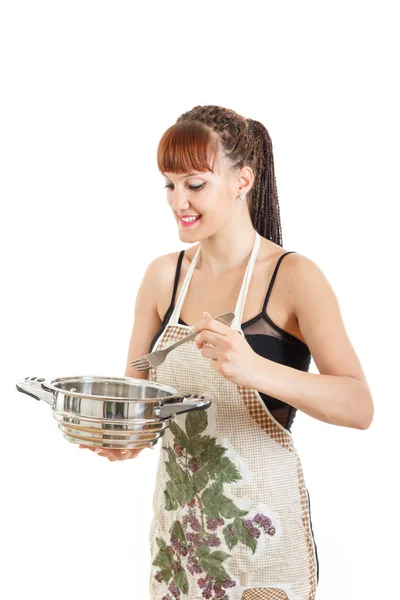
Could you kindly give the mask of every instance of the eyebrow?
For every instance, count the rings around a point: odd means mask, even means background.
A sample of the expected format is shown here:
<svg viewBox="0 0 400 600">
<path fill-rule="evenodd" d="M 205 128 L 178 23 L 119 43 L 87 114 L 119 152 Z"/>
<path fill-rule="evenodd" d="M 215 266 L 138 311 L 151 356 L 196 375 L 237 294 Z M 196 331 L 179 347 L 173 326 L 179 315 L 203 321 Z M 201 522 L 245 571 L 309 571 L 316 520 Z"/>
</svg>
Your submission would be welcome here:
<svg viewBox="0 0 400 600">
<path fill-rule="evenodd" d="M 191 173 L 187 175 L 185 175 L 181 178 L 184 178 L 197 175 L 199 173 Z M 161 172 L 161 176 L 162 175 L 166 177 L 168 176 L 165 173 Z"/>
</svg>

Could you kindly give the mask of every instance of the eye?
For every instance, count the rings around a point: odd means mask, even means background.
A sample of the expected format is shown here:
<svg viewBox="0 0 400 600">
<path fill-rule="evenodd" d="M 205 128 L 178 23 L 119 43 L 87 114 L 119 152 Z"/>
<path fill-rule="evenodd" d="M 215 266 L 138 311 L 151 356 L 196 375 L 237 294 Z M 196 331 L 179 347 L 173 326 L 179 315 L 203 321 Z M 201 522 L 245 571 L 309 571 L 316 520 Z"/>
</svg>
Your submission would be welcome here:
<svg viewBox="0 0 400 600">
<path fill-rule="evenodd" d="M 197 191 L 201 189 L 205 186 L 205 183 L 202 184 L 197 186 L 191 185 L 187 186 L 192 190 Z M 173 188 L 173 184 L 167 184 L 163 187 L 168 188 Z"/>
</svg>

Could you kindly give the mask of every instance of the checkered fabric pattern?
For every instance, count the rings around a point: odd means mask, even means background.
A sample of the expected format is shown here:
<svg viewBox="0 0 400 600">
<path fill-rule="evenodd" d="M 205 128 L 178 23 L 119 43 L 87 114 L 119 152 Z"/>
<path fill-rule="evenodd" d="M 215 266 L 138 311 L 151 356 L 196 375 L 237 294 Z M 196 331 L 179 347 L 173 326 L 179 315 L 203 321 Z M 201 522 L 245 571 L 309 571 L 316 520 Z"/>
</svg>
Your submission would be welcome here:
<svg viewBox="0 0 400 600">
<path fill-rule="evenodd" d="M 271 588 L 256 588 L 245 591 L 242 596 L 242 600 L 287 600 L 288 598 L 287 594 L 282 590 Z"/>
<path fill-rule="evenodd" d="M 317 584 L 317 565 L 309 512 L 309 504 L 301 462 L 290 433 L 272 417 L 257 391 L 238 386 L 222 376 L 212 367 L 210 359 L 205 358 L 192 340 L 171 352 L 160 366 L 150 370 L 150 379 L 173 387 L 183 394 L 191 393 L 210 397 L 212 404 L 207 410 L 208 422 L 205 434 L 217 438 L 217 442 L 226 448 L 226 454 L 243 476 L 240 481 L 224 485 L 224 494 L 243 510 L 249 510 L 249 519 L 258 513 L 266 514 L 272 521 L 276 533 L 271 536 L 263 534 L 259 537 L 255 554 L 245 544 L 237 544 L 230 552 L 223 541 L 217 549 L 230 554 L 224 566 L 236 585 L 225 591 L 229 600 L 315 600 Z M 165 468 L 166 454 L 163 449 L 174 444 L 174 437 L 168 427 L 160 440 L 161 448 L 157 470 L 153 506 L 154 515 L 149 535 L 152 561 L 159 550 L 155 537 L 168 538 L 172 522 L 182 518 L 183 509 L 166 510 L 163 491 L 169 478 Z M 163 349 L 188 334 L 189 327 L 181 325 L 168 325 L 153 349 Z M 155 579 L 158 568 L 152 565 L 150 576 L 150 600 L 160 600 L 169 594 L 166 584 Z M 197 581 L 201 576 L 188 573 L 189 591 L 184 600 L 203 600 Z M 174 416 L 174 421 L 184 430 L 186 414 Z"/>
<path fill-rule="evenodd" d="M 293 443 L 287 431 L 284 431 L 282 427 L 271 415 L 267 415 L 264 403 L 258 400 L 256 395 L 253 390 L 241 386 L 237 386 L 241 397 L 250 414 L 263 430 L 278 443 L 284 448 L 292 452 L 294 451 Z"/>
</svg>

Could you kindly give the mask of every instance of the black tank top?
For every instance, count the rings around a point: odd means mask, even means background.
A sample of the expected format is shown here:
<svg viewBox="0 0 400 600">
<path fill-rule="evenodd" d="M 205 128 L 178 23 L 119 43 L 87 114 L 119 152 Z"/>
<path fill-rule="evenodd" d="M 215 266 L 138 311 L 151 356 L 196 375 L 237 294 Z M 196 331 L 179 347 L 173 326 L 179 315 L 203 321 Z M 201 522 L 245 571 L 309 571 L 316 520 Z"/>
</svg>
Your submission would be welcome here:
<svg viewBox="0 0 400 600">
<path fill-rule="evenodd" d="M 296 337 L 275 325 L 266 313 L 267 305 L 278 270 L 283 257 L 295 251 L 291 251 L 280 256 L 275 267 L 266 295 L 261 313 L 240 325 L 246 340 L 255 352 L 265 358 L 284 365 L 308 372 L 311 360 L 311 354 L 307 345 Z M 280 400 L 259 392 L 262 399 L 273 417 L 284 427 L 290 431 L 297 409 Z M 182 260 L 185 250 L 182 250 L 179 254 L 171 302 L 164 319 L 161 327 L 152 340 L 149 352 L 151 352 L 156 341 L 165 328 L 174 309 L 175 297 L 179 279 Z M 179 319 L 180 324 L 187 325 L 183 320 Z"/>
</svg>

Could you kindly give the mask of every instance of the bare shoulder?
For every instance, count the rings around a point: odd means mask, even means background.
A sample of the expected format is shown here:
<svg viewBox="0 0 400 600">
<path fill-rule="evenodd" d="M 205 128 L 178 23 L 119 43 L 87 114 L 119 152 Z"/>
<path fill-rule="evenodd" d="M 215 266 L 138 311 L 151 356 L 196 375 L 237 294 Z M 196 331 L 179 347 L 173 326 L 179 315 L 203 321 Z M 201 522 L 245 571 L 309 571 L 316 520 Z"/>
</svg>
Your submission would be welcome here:
<svg viewBox="0 0 400 600">
<path fill-rule="evenodd" d="M 296 251 L 293 251 L 282 249 L 281 255 L 288 253 L 284 260 L 285 270 L 293 274 L 298 271 L 304 274 L 308 273 L 311 274 L 317 270 L 322 272 L 317 263 L 312 259 Z"/>
<path fill-rule="evenodd" d="M 304 322 L 306 314 L 309 315 L 310 308 L 323 305 L 328 313 L 330 311 L 334 312 L 339 310 L 338 300 L 334 291 L 327 277 L 315 260 L 298 252 L 291 252 L 283 260 L 279 270 L 280 284 L 285 291 L 285 296 L 287 304 L 288 310 L 296 316 L 298 321 L 301 316 Z"/>
<path fill-rule="evenodd" d="M 181 250 L 156 257 L 148 266 L 148 271 L 151 272 L 151 276 L 153 283 L 155 295 L 153 296 L 157 299 L 158 305 L 163 299 L 163 294 L 171 295 L 171 285 L 174 279 Z M 187 250 L 183 259 L 187 258 Z"/>
<path fill-rule="evenodd" d="M 296 305 L 296 300 L 302 302 L 307 302 L 312 301 L 312 297 L 317 293 L 319 302 L 321 299 L 321 294 L 326 300 L 329 295 L 331 301 L 336 299 L 334 291 L 332 287 L 323 271 L 316 261 L 298 252 L 292 252 L 286 256 L 280 269 L 282 272 L 281 277 L 285 279 L 286 285 L 294 302 L 293 309 Z"/>
<path fill-rule="evenodd" d="M 181 250 L 156 257 L 150 264 L 148 268 L 152 270 L 154 276 L 158 281 L 158 283 L 162 283 L 171 282 L 171 274 L 175 275 L 177 264 Z"/>
<path fill-rule="evenodd" d="M 179 257 L 181 250 L 180 250 L 156 257 L 150 264 L 148 269 L 151 274 L 153 296 L 156 300 L 157 309 L 160 319 L 163 319 L 170 302 L 172 293 L 172 288 L 177 268 Z M 188 248 L 185 252 L 182 264 L 182 272 L 186 273 L 187 264 L 194 257 L 189 255 L 192 248 Z"/>
<path fill-rule="evenodd" d="M 162 319 L 159 308 L 160 302 L 160 296 L 164 290 L 170 290 L 172 274 L 174 260 L 176 261 L 180 252 L 164 255 L 156 258 L 149 263 L 146 269 L 138 290 L 135 303 L 135 309 L 134 322 L 130 339 L 127 358 L 125 375 L 130 377 L 141 378 L 146 378 L 148 375 L 148 371 L 137 371 L 130 366 L 131 361 L 150 352 L 150 347 L 154 337 L 162 325 Z"/>
<path fill-rule="evenodd" d="M 296 252 L 284 258 L 285 267 L 283 270 L 285 283 L 290 292 L 292 308 L 297 320 L 299 328 L 310 350 L 320 374 L 349 376 L 360 380 L 368 387 L 363 370 L 357 355 L 348 336 L 341 312 L 338 298 L 332 286 L 327 277 L 315 260 Z"/>
</svg>

